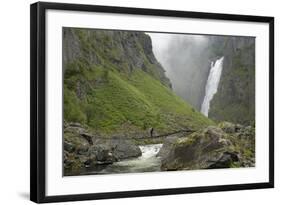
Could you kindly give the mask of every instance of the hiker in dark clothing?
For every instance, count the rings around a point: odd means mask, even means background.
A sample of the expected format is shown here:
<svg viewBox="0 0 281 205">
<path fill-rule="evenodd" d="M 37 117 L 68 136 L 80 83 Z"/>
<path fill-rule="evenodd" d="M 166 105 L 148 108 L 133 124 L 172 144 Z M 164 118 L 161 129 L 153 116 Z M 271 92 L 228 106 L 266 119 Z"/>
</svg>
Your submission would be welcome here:
<svg viewBox="0 0 281 205">
<path fill-rule="evenodd" d="M 153 134 L 154 128 L 151 128 L 150 131 L 150 137 L 153 137 Z"/>
</svg>

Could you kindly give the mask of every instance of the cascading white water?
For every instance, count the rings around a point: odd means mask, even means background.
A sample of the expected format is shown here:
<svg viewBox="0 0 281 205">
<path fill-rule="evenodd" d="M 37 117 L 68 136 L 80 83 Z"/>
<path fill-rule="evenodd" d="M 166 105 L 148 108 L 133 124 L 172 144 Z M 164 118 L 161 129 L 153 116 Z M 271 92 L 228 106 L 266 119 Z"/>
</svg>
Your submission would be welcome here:
<svg viewBox="0 0 281 205">
<path fill-rule="evenodd" d="M 160 157 L 157 157 L 157 154 L 160 150 L 163 144 L 149 144 L 151 145 L 147 145 L 139 146 L 142 153 L 143 154 L 139 157 L 134 158 L 120 161 L 107 166 L 103 169 L 98 171 L 87 171 L 86 174 L 98 174 L 119 173 L 139 172 L 143 172 L 160 171 L 161 162 Z"/>
<path fill-rule="evenodd" d="M 113 163 L 108 170 L 108 167 L 106 171 L 110 170 L 110 171 L 122 173 L 123 172 L 136 172 L 155 171 L 159 171 L 160 167 L 160 159 L 156 157 L 157 154 L 162 146 L 162 144 L 153 144 L 149 145 L 139 146 L 142 153 L 141 157 L 120 161 L 120 162 Z"/>
<path fill-rule="evenodd" d="M 201 106 L 201 113 L 208 117 L 210 103 L 214 95 L 217 91 L 217 90 L 219 83 L 223 66 L 223 61 L 224 57 L 221 57 L 221 58 L 215 61 L 216 62 L 211 62 L 211 67 L 209 75 L 207 81 L 205 89 L 205 96 L 203 102 Z"/>
</svg>

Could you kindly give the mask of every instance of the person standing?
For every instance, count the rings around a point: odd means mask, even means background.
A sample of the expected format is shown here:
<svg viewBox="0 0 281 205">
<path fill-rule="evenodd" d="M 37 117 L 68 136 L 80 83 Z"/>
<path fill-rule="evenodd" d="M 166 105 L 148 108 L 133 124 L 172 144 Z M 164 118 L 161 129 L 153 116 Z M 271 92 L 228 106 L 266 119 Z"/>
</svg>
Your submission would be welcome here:
<svg viewBox="0 0 281 205">
<path fill-rule="evenodd" d="M 153 137 L 153 134 L 154 128 L 150 128 L 150 137 Z"/>
</svg>

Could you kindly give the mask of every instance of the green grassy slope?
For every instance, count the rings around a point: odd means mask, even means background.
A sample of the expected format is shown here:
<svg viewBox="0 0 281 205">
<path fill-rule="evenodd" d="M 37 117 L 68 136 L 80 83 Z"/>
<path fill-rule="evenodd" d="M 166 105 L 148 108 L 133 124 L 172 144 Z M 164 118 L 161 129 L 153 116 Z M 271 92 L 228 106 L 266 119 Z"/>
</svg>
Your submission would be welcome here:
<svg viewBox="0 0 281 205">
<path fill-rule="evenodd" d="M 74 32 L 81 48 L 81 55 L 70 62 L 65 63 L 64 86 L 64 120 L 71 122 L 79 122 L 90 127 L 92 130 L 101 134 L 112 135 L 119 133 L 121 134 L 130 132 L 135 133 L 148 133 L 149 128 L 153 127 L 157 133 L 165 133 L 186 128 L 200 128 L 213 123 L 194 109 L 179 97 L 175 95 L 161 72 L 160 66 L 147 57 L 147 49 L 144 48 L 146 44 L 142 43 L 142 39 L 148 36 L 144 34 L 139 34 L 134 37 L 134 42 L 138 44 L 131 52 L 135 52 L 135 58 L 131 62 L 125 58 L 126 54 L 124 51 L 128 45 L 120 45 L 117 40 L 110 44 L 113 49 L 107 49 L 106 45 L 119 35 L 122 44 L 122 33 L 116 33 L 114 37 L 104 32 L 95 34 L 95 31 L 91 31 L 90 37 L 86 37 L 85 30 L 80 29 Z M 94 63 L 89 61 L 85 56 L 90 56 L 92 52 L 98 59 Z M 99 39 L 108 39 L 101 46 L 93 45 L 93 42 L 103 42 Z M 139 67 L 133 62 L 142 60 L 144 66 Z M 120 60 L 116 62 L 116 57 Z"/>
</svg>

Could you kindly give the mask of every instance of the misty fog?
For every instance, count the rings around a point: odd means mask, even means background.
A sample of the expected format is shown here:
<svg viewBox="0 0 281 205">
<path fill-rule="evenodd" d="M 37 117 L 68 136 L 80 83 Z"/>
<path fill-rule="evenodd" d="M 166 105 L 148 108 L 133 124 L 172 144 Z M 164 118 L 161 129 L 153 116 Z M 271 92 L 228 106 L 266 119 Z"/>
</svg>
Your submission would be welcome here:
<svg viewBox="0 0 281 205">
<path fill-rule="evenodd" d="M 199 111 L 201 104 L 204 97 L 206 81 L 207 79 L 210 67 L 208 47 L 209 41 L 209 37 L 201 35 L 179 34 L 150 33 L 149 33 L 146 33 L 151 37 L 152 41 L 153 51 L 157 59 L 161 64 L 166 71 L 166 75 L 171 81 L 173 90 L 180 96 L 192 105 Z"/>
</svg>

